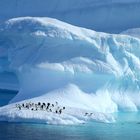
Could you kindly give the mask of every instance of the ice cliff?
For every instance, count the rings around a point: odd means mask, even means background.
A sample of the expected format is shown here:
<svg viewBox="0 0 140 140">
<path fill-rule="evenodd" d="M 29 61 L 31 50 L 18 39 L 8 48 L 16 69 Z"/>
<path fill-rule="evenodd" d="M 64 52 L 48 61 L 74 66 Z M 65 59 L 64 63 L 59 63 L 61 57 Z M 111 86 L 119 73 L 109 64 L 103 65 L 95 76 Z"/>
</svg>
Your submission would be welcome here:
<svg viewBox="0 0 140 140">
<path fill-rule="evenodd" d="M 19 85 L 19 92 L 15 98 L 10 102 L 12 103 L 29 99 L 29 100 L 58 102 L 68 107 L 95 111 L 93 112 L 111 113 L 119 111 L 135 111 L 139 110 L 140 106 L 140 39 L 125 35 L 108 34 L 73 26 L 55 19 L 49 18 L 40 18 L 26 17 L 24 18 L 17 18 L 9 20 L 0 25 L 0 73 L 11 73 L 12 77 L 13 78 L 7 77 L 7 81 L 13 83 L 14 79 L 18 79 Z"/>
</svg>

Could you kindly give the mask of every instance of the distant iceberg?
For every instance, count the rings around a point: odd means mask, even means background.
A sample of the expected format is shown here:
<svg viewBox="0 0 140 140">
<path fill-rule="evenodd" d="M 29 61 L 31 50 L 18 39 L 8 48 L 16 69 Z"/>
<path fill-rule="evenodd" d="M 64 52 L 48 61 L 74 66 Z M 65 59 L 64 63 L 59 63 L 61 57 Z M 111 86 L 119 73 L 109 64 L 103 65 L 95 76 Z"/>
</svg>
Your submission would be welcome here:
<svg viewBox="0 0 140 140">
<path fill-rule="evenodd" d="M 99 113 L 93 119 L 107 122 L 114 120 L 106 115 L 118 111 L 138 111 L 140 107 L 140 39 L 125 35 L 119 35 L 97 32 L 87 29 L 74 26 L 51 18 L 23 17 L 25 18 L 17 18 L 9 20 L 0 25 L 0 73 L 9 73 L 14 74 L 12 78 L 7 76 L 8 80 L 7 81 L 13 83 L 14 77 L 18 80 L 19 92 L 17 96 L 9 103 L 13 103 L 25 100 L 25 101 L 49 101 L 53 102 L 57 101 L 71 110 L 67 112 L 70 116 L 80 120 L 82 115 L 78 116 L 77 111 L 87 110 Z M 40 117 L 34 118 L 33 114 L 28 113 L 23 111 L 20 115 L 13 107 L 14 103 L 0 109 L 0 120 L 6 117 L 1 117 L 6 115 L 9 120 L 14 120 L 19 117 L 19 121 L 28 116 L 30 120 L 34 120 Z M 104 115 L 99 120 L 100 113 Z M 85 121 L 82 117 L 81 122 Z M 10 113 L 13 108 L 13 114 Z M 2 111 L 6 108 L 6 112 Z M 4 84 L 6 87 L 6 82 Z"/>
<path fill-rule="evenodd" d="M 138 38 L 140 38 L 140 28 L 131 28 L 133 29 L 129 29 L 125 31 L 121 32 L 121 34 L 128 35 Z"/>
<path fill-rule="evenodd" d="M 0 0 L 0 6 L 1 4 L 0 13 L 0 21 L 3 21 L 12 18 L 18 17 L 33 16 L 38 17 L 49 17 L 56 18 L 71 24 L 86 28 L 91 29 L 98 31 L 100 31 L 112 33 L 119 33 L 130 28 L 136 28 L 140 27 L 140 20 L 139 16 L 140 10 L 140 1 L 138 0 L 40 0 L 11 0 L 13 1 L 5 0 Z"/>
</svg>

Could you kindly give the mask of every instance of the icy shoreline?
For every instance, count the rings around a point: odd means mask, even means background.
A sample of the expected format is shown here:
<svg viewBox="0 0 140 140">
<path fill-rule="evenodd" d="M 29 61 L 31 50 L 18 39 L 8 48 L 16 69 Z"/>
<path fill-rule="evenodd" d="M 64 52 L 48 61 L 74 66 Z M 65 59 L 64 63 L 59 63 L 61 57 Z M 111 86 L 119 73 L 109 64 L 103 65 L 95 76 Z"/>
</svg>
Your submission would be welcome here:
<svg viewBox="0 0 140 140">
<path fill-rule="evenodd" d="M 67 110 L 63 113 L 61 114 L 57 114 L 53 112 L 41 111 L 33 111 L 24 109 L 20 110 L 18 110 L 15 106 L 15 104 L 10 105 L 6 106 L 0 108 L 0 121 L 11 122 L 18 122 L 35 123 L 51 124 L 60 125 L 75 125 L 88 123 L 90 121 L 106 123 L 115 123 L 115 119 L 111 114 L 99 113 L 96 112 L 91 115 L 93 116 L 84 116 L 85 112 L 91 112 L 91 110 L 83 110 L 76 108 L 68 108 L 67 106 Z"/>
</svg>

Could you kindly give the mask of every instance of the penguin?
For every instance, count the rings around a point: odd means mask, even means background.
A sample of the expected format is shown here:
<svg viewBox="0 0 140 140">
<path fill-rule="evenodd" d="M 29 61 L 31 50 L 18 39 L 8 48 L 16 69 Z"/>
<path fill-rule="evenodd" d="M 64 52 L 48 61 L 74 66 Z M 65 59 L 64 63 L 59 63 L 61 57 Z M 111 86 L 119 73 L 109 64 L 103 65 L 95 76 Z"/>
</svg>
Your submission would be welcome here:
<svg viewBox="0 0 140 140">
<path fill-rule="evenodd" d="M 60 115 L 62 113 L 62 109 L 60 109 L 59 112 Z"/>
<path fill-rule="evenodd" d="M 43 110 L 43 105 L 41 105 L 41 110 Z"/>
<path fill-rule="evenodd" d="M 65 110 L 65 107 L 63 107 L 63 110 Z"/>
<path fill-rule="evenodd" d="M 45 102 L 44 104 L 43 102 L 43 106 L 46 106 Z"/>
<path fill-rule="evenodd" d="M 58 104 L 57 100 L 55 103 L 56 107 Z"/>
<path fill-rule="evenodd" d="M 46 111 L 47 109 L 48 111 L 50 104 L 51 103 L 47 103 Z"/>
<path fill-rule="evenodd" d="M 23 109 L 24 107 L 24 102 L 22 105 Z"/>
<path fill-rule="evenodd" d="M 21 110 L 21 106 L 19 104 L 19 110 Z"/>
<path fill-rule="evenodd" d="M 87 116 L 89 114 L 87 113 L 86 112 L 84 116 Z"/>
<path fill-rule="evenodd" d="M 41 104 L 39 101 L 38 103 L 39 107 Z"/>
<path fill-rule="evenodd" d="M 26 108 L 29 109 L 29 105 L 27 104 L 26 103 Z"/>
</svg>

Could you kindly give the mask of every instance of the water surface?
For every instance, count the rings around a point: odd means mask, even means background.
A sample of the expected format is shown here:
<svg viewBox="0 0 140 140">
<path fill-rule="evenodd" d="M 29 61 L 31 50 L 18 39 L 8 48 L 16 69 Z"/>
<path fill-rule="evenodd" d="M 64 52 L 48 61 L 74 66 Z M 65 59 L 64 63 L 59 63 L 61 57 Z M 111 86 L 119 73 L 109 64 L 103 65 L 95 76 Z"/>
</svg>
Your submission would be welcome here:
<svg viewBox="0 0 140 140">
<path fill-rule="evenodd" d="M 58 126 L 54 125 L 36 124 L 29 124 L 15 123 L 11 123 L 1 122 L 0 125 L 0 140 L 140 140 L 140 124 L 136 123 L 122 123 L 112 124 L 96 123 L 94 122 L 83 125 L 75 126 Z"/>
</svg>

